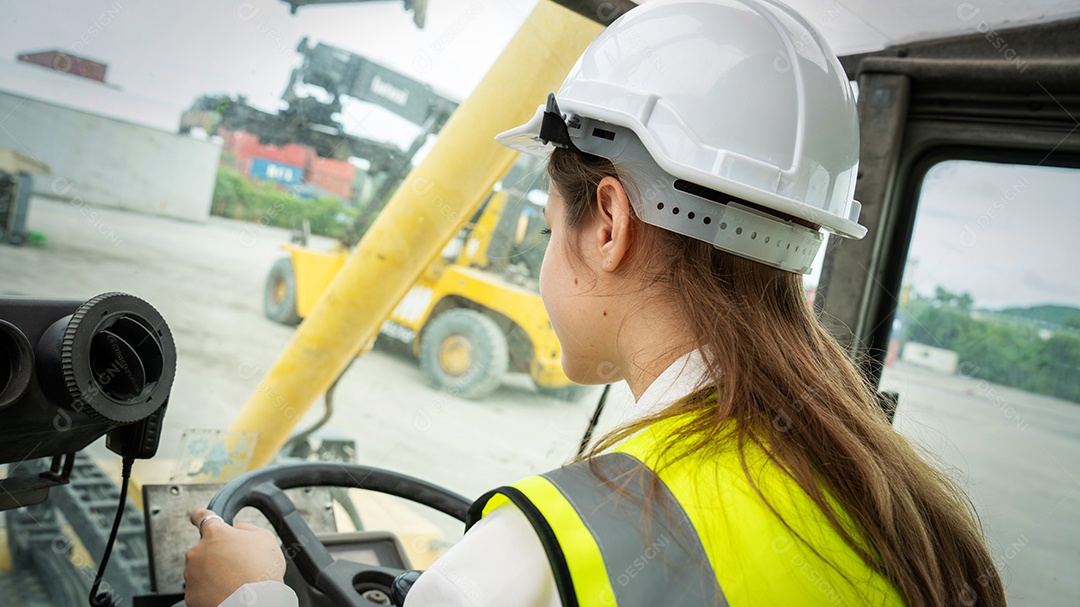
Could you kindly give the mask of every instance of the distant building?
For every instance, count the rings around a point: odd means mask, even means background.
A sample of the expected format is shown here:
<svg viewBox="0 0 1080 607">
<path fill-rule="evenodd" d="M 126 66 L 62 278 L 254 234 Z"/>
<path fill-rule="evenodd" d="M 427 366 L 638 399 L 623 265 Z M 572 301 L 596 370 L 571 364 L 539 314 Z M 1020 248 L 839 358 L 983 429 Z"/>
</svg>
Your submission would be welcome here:
<svg viewBox="0 0 1080 607">
<path fill-rule="evenodd" d="M 17 56 L 18 61 L 40 66 L 60 72 L 78 76 L 103 83 L 106 81 L 107 64 L 101 63 L 59 50 L 49 50 L 31 53 L 22 53 Z"/>
<path fill-rule="evenodd" d="M 0 148 L 14 149 L 52 167 L 51 178 L 33 180 L 33 193 L 61 200 L 81 209 L 115 208 L 204 222 L 209 216 L 220 149 L 218 144 L 176 134 L 181 109 L 135 96 L 103 81 L 108 66 L 58 51 L 19 53 L 19 61 L 0 61 L 0 116 L 6 116 L 0 135 Z"/>
<path fill-rule="evenodd" d="M 0 61 L 0 92 L 9 93 L 19 99 L 33 100 L 137 125 L 145 126 L 172 133 L 177 133 L 182 108 L 173 106 L 127 93 L 117 86 L 91 78 L 87 78 L 27 61 Z M 18 56 L 42 55 L 44 53 L 22 53 Z M 4 122 L 4 127 L 10 129 L 10 119 Z"/>
</svg>

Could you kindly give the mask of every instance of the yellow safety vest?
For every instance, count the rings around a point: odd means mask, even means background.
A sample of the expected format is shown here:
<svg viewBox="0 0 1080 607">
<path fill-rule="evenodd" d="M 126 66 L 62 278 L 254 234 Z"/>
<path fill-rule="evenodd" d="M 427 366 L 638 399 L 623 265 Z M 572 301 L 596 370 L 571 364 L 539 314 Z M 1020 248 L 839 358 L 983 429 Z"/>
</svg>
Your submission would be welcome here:
<svg viewBox="0 0 1080 607">
<path fill-rule="evenodd" d="M 466 529 L 500 505 L 512 502 L 525 514 L 538 534 L 549 559 L 564 607 L 702 606 L 771 607 L 865 605 L 897 606 L 905 604 L 894 587 L 874 571 L 846 544 L 811 498 L 756 446 L 746 446 L 746 463 L 760 490 L 792 529 L 773 513 L 745 476 L 736 447 L 708 457 L 690 456 L 663 467 L 658 466 L 663 441 L 679 421 L 677 417 L 654 424 L 606 454 L 519 481 L 485 494 L 470 507 Z"/>
</svg>

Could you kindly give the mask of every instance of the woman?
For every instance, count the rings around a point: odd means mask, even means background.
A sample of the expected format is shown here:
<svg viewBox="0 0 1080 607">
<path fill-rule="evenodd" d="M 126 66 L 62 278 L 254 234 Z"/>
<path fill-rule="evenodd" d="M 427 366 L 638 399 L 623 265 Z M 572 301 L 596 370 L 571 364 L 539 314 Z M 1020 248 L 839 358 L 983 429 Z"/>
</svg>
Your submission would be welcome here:
<svg viewBox="0 0 1080 607">
<path fill-rule="evenodd" d="M 551 238 L 541 273 L 541 293 L 563 350 L 563 366 L 570 379 L 586 384 L 625 379 L 636 399 L 635 415 L 578 462 L 494 491 L 474 503 L 465 538 L 419 579 L 406 605 L 841 605 L 1005 605 L 1003 587 L 965 496 L 888 425 L 868 384 L 806 306 L 801 279 L 820 248 L 823 228 L 840 237 L 863 237 L 853 194 L 859 153 L 853 93 L 835 56 L 802 16 L 768 0 L 652 1 L 620 17 L 587 49 L 560 89 L 529 123 L 498 136 L 499 142 L 529 153 L 550 155 L 551 196 L 544 212 Z M 272 535 L 230 527 L 204 510 L 191 515 L 206 537 L 189 553 L 187 572 L 190 605 L 294 605 L 279 583 L 284 564 Z"/>
</svg>

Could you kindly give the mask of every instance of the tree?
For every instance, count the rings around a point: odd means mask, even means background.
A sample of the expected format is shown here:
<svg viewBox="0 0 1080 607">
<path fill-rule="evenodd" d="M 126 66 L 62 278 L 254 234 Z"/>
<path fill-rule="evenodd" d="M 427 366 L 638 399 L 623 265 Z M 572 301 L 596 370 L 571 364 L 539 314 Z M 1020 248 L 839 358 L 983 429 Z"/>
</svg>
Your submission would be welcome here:
<svg viewBox="0 0 1080 607">
<path fill-rule="evenodd" d="M 1040 336 L 1038 323 L 1034 320 L 1020 316 L 982 314 L 977 318 L 972 315 L 974 300 L 969 293 L 956 294 L 938 286 L 931 297 L 914 296 L 900 312 L 904 322 L 903 341 L 909 341 L 955 351 L 970 375 L 992 382 L 1074 401 L 1080 403 L 1080 335 L 1069 329 L 1054 332 L 1048 340 Z"/>
</svg>

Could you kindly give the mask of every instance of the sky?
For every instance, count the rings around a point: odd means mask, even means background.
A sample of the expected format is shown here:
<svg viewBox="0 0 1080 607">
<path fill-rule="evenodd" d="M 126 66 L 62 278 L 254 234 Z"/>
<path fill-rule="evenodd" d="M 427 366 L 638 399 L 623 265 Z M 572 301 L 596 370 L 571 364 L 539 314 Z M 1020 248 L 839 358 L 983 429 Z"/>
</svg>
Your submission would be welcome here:
<svg viewBox="0 0 1080 607">
<path fill-rule="evenodd" d="M 1080 306 L 1080 271 L 1076 270 L 1080 252 L 1077 230 L 1080 225 L 1080 205 L 1076 196 L 1080 189 L 1080 170 L 1051 167 L 1004 165 L 953 160 L 933 167 L 924 180 L 905 280 L 925 294 L 940 285 L 954 292 L 971 292 L 977 306 L 990 308 L 1047 303 Z"/>
<path fill-rule="evenodd" d="M 430 0 L 425 28 L 420 30 L 398 0 L 300 8 L 296 16 L 279 0 L 235 0 L 138 3 L 132 0 L 40 1 L 32 3 L 0 0 L 0 61 L 12 61 L 21 52 L 60 49 L 109 64 L 107 82 L 127 93 L 173 109 L 177 115 L 203 93 L 245 95 L 250 103 L 270 112 L 282 107 L 281 96 L 292 69 L 300 63 L 295 48 L 303 36 L 352 51 L 429 84 L 450 97 L 464 100 L 535 5 L 537 0 Z M 1009 168 L 968 163 L 953 163 L 932 169 L 925 184 L 906 280 L 925 293 L 937 286 L 972 293 L 978 306 L 997 307 L 1054 303 L 1080 306 L 1080 285 L 1072 260 L 1080 258 L 1080 240 L 1071 233 L 1080 223 L 1080 208 L 1073 193 L 1080 191 L 1078 171 L 1036 168 Z M 385 110 L 360 102 L 347 102 L 341 120 L 351 133 L 407 147 L 420 129 Z M 820 9 L 804 9 L 825 32 L 844 20 L 863 20 L 878 32 L 889 15 L 868 13 L 869 3 L 796 0 L 795 4 L 822 5 Z M 857 39 L 847 45 L 879 44 L 881 40 Z M 973 27 L 973 21 L 954 23 L 948 27 Z M 995 3 L 984 6 L 988 16 Z"/>
<path fill-rule="evenodd" d="M 469 94 L 535 5 L 537 0 L 435 0 L 429 4 L 424 30 L 418 29 L 400 1 L 383 1 L 300 8 L 296 15 L 290 15 L 288 5 L 277 0 L 170 2 L 136 2 L 132 0 L 95 0 L 75 2 L 48 0 L 31 3 L 0 0 L 0 61 L 14 61 L 20 52 L 60 49 L 108 64 L 107 81 L 128 93 L 181 110 L 188 108 L 199 95 L 210 93 L 243 94 L 253 106 L 272 111 L 282 107 L 280 99 L 292 69 L 301 63 L 295 49 L 302 37 L 350 50 L 428 84 L 459 101 Z M 366 104 L 349 103 L 341 120 L 353 134 L 408 145 L 420 129 L 387 111 Z"/>
</svg>

